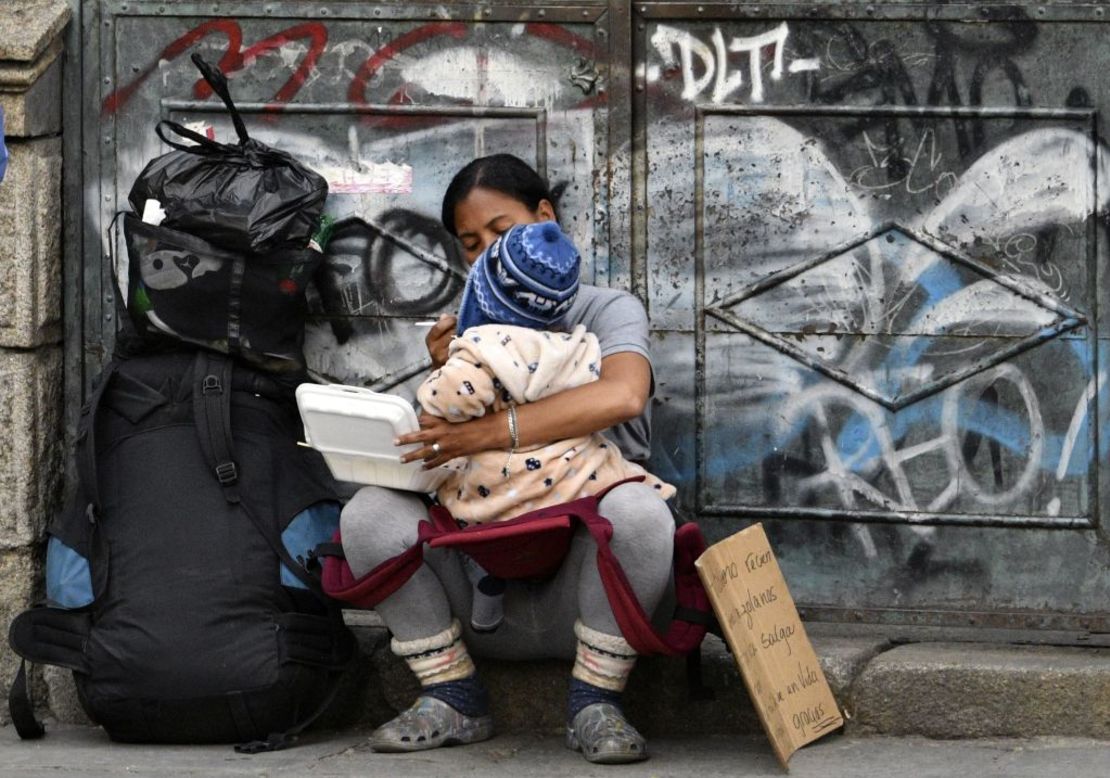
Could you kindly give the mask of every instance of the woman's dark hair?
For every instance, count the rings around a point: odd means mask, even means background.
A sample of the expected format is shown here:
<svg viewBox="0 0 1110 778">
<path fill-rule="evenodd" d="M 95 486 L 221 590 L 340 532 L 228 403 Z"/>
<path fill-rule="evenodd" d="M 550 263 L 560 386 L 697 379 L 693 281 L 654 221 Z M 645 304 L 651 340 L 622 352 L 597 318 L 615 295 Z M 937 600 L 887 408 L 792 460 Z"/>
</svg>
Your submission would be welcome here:
<svg viewBox="0 0 1110 778">
<path fill-rule="evenodd" d="M 450 234 L 456 237 L 455 210 L 458 203 L 467 197 L 473 189 L 480 187 L 501 193 L 518 201 L 534 212 L 542 200 L 547 199 L 554 207 L 555 199 L 546 182 L 534 169 L 521 159 L 511 154 L 496 154 L 475 159 L 458 172 L 447 187 L 443 200 L 441 216 L 443 225 Z"/>
</svg>

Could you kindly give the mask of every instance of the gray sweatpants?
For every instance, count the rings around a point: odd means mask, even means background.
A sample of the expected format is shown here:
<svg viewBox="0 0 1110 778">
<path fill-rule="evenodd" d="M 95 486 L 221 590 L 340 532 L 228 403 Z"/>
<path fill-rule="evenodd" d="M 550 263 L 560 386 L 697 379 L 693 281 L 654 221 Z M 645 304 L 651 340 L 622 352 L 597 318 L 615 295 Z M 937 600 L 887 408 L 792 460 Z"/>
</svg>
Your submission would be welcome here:
<svg viewBox="0 0 1110 778">
<path fill-rule="evenodd" d="M 476 633 L 469 627 L 473 587 L 457 551 L 425 548 L 425 563 L 406 584 L 375 608 L 396 638 L 405 641 L 429 637 L 448 628 L 454 615 L 462 622 L 465 644 L 476 655 L 507 659 L 574 658 L 576 645 L 572 626 L 579 617 L 586 626 L 612 636 L 621 634 L 607 600 L 596 563 L 596 544 L 584 527 L 579 527 L 561 569 L 545 581 L 508 581 L 504 599 L 504 621 L 494 633 Z M 668 591 L 672 571 L 674 520 L 667 506 L 652 489 L 638 482 L 617 486 L 601 500 L 598 511 L 612 522 L 614 532 L 610 543 L 646 613 L 653 614 Z M 342 510 L 341 529 L 345 554 L 354 576 L 362 575 L 417 542 L 417 524 L 428 515 L 426 507 L 415 494 L 370 486 L 362 488 Z"/>
</svg>

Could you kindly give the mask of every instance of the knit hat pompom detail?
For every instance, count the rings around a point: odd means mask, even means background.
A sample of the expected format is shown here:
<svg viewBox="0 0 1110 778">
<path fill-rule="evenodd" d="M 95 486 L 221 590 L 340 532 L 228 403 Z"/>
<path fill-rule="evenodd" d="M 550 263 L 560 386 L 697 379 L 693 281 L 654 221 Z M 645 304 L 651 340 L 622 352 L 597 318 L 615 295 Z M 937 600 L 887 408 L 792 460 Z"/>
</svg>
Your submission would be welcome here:
<svg viewBox="0 0 1110 778">
<path fill-rule="evenodd" d="M 575 299 L 579 282 L 580 256 L 573 244 L 556 223 L 549 221 L 512 227 L 491 244 L 475 261 L 469 272 L 460 305 L 457 331 L 459 335 L 470 327 L 494 323 L 499 323 L 540 329 L 549 327 L 567 312 Z"/>
</svg>

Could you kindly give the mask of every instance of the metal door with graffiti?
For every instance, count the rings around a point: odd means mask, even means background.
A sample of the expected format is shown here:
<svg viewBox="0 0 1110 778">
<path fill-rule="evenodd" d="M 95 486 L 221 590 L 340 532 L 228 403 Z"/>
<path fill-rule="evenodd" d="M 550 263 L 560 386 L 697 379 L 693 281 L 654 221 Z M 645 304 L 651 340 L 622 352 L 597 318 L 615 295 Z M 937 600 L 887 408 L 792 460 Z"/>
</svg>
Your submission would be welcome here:
<svg viewBox="0 0 1110 778">
<path fill-rule="evenodd" d="M 470 158 L 509 150 L 545 172 L 558 192 L 563 222 L 584 252 L 586 278 L 606 277 L 606 175 L 595 175 L 608 155 L 605 80 L 608 48 L 604 6 L 581 3 L 557 10 L 510 4 L 466 10 L 454 5 L 374 5 L 362 3 L 159 3 L 130 1 L 99 3 L 99 84 L 96 112 L 86 120 L 86 131 L 102 138 L 96 174 L 85 200 L 93 224 L 106 225 L 145 163 L 165 150 L 153 130 L 159 117 L 191 123 L 223 140 L 233 136 L 225 109 L 188 59 L 195 50 L 227 71 L 236 103 L 256 138 L 294 154 L 329 179 L 328 213 L 337 220 L 326 262 L 310 298 L 314 316 L 305 343 L 312 373 L 323 379 L 402 391 L 429 366 L 418 321 L 452 310 L 467 271 L 455 243 L 439 224 L 440 199 L 452 175 Z M 92 339 L 109 341 L 112 315 L 110 279 L 101 275 L 93 306 L 103 325 L 90 327 Z"/>
<path fill-rule="evenodd" d="M 322 378 L 409 393 L 428 365 L 417 321 L 454 308 L 466 269 L 439 222 L 439 200 L 453 172 L 473 156 L 507 149 L 536 164 L 558 190 L 560 217 L 586 257 L 585 278 L 634 291 L 647 305 L 653 333 L 656 382 L 653 470 L 679 486 L 678 508 L 721 537 L 757 519 L 765 522 L 796 596 L 812 618 L 932 625 L 976 624 L 1110 632 L 1110 538 L 1099 494 L 1107 487 L 1105 350 L 1106 154 L 1096 119 L 1109 100 L 1103 9 L 1093 5 L 619 3 L 404 4 L 102 0 L 80 3 L 84 40 L 84 319 L 79 350 L 91 373 L 112 338 L 113 290 L 100 236 L 144 163 L 164 150 L 152 130 L 157 119 L 175 117 L 228 137 L 230 123 L 187 59 L 192 50 L 222 64 L 254 135 L 290 151 L 326 175 L 332 188 L 327 210 L 340 221 L 312 299 L 309 367 Z"/>
<path fill-rule="evenodd" d="M 723 532 L 744 520 L 766 519 L 794 590 L 813 616 L 928 624 L 1106 628 L 1110 556 L 1099 513 L 1101 395 L 1099 305 L 1105 262 L 1106 150 L 1097 138 L 1097 109 L 1110 98 L 1099 75 L 1107 54 L 1093 7 L 1045 10 L 947 5 L 738 6 L 648 3 L 636 6 L 634 29 L 636 121 L 646 140 L 637 158 L 636 200 L 650 204 L 640 226 L 647 247 L 638 271 L 659 342 L 661 408 L 657 416 L 657 467 L 684 481 L 683 503 Z"/>
</svg>

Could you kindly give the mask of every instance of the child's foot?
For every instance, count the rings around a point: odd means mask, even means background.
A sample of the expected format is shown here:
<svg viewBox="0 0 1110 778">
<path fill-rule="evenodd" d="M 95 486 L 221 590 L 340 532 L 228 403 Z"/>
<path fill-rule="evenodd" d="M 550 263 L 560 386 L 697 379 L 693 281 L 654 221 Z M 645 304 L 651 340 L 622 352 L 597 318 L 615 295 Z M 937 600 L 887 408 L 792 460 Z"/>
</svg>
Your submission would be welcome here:
<svg viewBox="0 0 1110 778">
<path fill-rule="evenodd" d="M 471 620 L 471 627 L 475 632 L 484 633 L 490 633 L 496 631 L 503 621 L 503 598 L 506 587 L 505 580 L 488 575 L 483 575 L 474 586 Z"/>
</svg>

